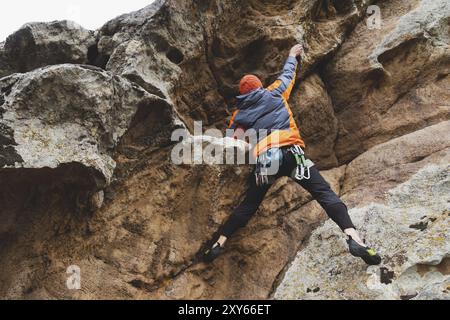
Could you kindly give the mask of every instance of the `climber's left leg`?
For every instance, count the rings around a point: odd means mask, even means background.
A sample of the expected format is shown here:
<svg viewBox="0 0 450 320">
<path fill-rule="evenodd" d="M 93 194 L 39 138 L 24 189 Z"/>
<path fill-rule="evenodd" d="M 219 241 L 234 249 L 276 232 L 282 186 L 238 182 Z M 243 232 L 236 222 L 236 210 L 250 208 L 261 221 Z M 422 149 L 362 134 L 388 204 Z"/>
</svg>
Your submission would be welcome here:
<svg viewBox="0 0 450 320">
<path fill-rule="evenodd" d="M 381 263 L 381 257 L 376 252 L 376 251 L 366 246 L 360 237 L 348 213 L 347 207 L 331 188 L 330 186 L 315 167 L 311 167 L 310 170 L 310 179 L 295 180 L 296 182 L 309 192 L 310 192 L 314 199 L 318 201 L 327 214 L 341 229 L 349 238 L 348 243 L 351 254 L 364 260 L 367 264 L 374 265 Z"/>
<path fill-rule="evenodd" d="M 229 238 L 240 229 L 247 225 L 250 220 L 257 211 L 271 185 L 261 186 L 257 186 L 253 173 L 249 179 L 248 187 L 245 198 L 235 210 L 225 223 L 220 230 L 220 237 L 213 246 L 204 253 L 204 258 L 205 262 L 211 262 L 217 258 L 224 249 L 224 245 L 228 238 Z"/>
<path fill-rule="evenodd" d="M 247 225 L 249 221 L 258 209 L 270 187 L 271 186 L 257 186 L 252 175 L 251 181 L 244 200 L 242 202 L 234 211 L 227 221 L 226 221 L 221 230 L 223 235 L 227 238 L 231 237 L 238 229 L 242 228 Z"/>
<path fill-rule="evenodd" d="M 327 181 L 322 176 L 316 167 L 310 167 L 310 178 L 299 180 L 295 179 L 295 181 L 310 193 L 316 201 L 318 201 L 329 217 L 344 231 L 348 229 L 355 229 L 355 227 L 351 220 L 346 206 L 331 188 Z"/>
</svg>

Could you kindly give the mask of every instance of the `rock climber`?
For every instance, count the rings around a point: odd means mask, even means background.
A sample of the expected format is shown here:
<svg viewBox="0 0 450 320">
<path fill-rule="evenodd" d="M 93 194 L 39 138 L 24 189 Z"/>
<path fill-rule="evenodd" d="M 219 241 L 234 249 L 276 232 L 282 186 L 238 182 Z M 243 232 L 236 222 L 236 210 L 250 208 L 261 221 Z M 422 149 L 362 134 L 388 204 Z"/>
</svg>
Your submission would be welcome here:
<svg viewBox="0 0 450 320">
<path fill-rule="evenodd" d="M 341 199 L 336 195 L 311 161 L 307 159 L 304 153 L 305 144 L 301 136 L 288 103 L 289 98 L 295 82 L 298 62 L 297 57 L 302 58 L 304 50 L 302 45 L 298 44 L 291 49 L 282 73 L 276 81 L 265 89 L 260 79 L 253 75 L 245 75 L 240 82 L 240 94 L 237 98 L 237 109 L 232 116 L 229 126 L 234 132 L 235 138 L 249 129 L 257 130 L 265 130 L 269 133 L 265 136 L 258 137 L 258 142 L 252 152 L 257 160 L 254 173 L 250 178 L 245 198 L 221 228 L 217 236 L 203 253 L 204 262 L 213 262 L 224 250 L 226 241 L 239 229 L 245 226 L 256 212 L 273 182 L 284 175 L 293 178 L 296 183 L 307 190 L 346 235 L 350 253 L 354 256 L 362 258 L 368 265 L 377 265 L 381 263 L 381 257 L 375 250 L 366 245 L 359 235 L 348 213 L 348 209 Z M 272 163 L 278 162 L 278 170 L 268 170 Z"/>
</svg>

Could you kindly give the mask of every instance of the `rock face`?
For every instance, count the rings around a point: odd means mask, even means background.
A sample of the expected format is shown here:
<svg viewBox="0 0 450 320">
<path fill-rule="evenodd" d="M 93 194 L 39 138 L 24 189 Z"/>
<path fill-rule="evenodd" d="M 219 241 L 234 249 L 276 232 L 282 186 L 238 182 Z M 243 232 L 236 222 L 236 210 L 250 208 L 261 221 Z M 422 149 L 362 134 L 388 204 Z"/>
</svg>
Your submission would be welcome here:
<svg viewBox="0 0 450 320">
<path fill-rule="evenodd" d="M 324 68 L 323 77 L 333 102 L 337 117 L 340 121 L 339 135 L 335 145 L 336 155 L 340 162 L 348 162 L 362 152 L 378 144 L 438 122 L 448 119 L 449 107 L 449 92 L 450 80 L 448 76 L 450 66 L 449 29 L 450 3 L 443 1 L 381 1 L 380 6 L 383 21 L 381 30 L 371 30 L 364 24 L 358 25 L 329 64 Z"/>
<path fill-rule="evenodd" d="M 439 299 L 450 299 L 450 214 L 449 207 L 450 181 L 449 170 L 450 150 L 446 149 L 440 161 L 426 166 L 404 183 L 388 191 L 384 203 L 375 203 L 351 210 L 351 217 L 368 241 L 374 245 L 384 256 L 383 267 L 369 267 L 348 255 L 346 243 L 335 226 L 329 221 L 314 231 L 307 246 L 296 257 L 275 294 L 275 298 L 280 299 L 422 299 L 430 298 Z"/>
<path fill-rule="evenodd" d="M 50 23 L 29 23 L 7 38 L 4 44 L 0 45 L 0 57 L 2 61 L 0 64 L 0 78 L 9 74 L 17 72 L 24 73 L 40 67 L 57 64 L 70 63 L 84 64 L 89 62 L 89 51 L 91 47 L 95 45 L 95 40 L 94 33 L 71 21 L 55 21 Z"/>
<path fill-rule="evenodd" d="M 370 29 L 366 22 L 366 10 L 374 1 L 359 0 L 231 1 L 191 1 L 159 0 L 144 9 L 112 19 L 94 33 L 68 22 L 36 23 L 26 25 L 0 45 L 0 270 L 0 298 L 128 299 L 219 299 L 298 298 L 353 299 L 448 299 L 449 271 L 448 161 L 450 149 L 449 34 L 450 7 L 447 1 L 426 0 L 404 1 L 377 1 L 382 17 L 381 29 Z M 352 209 L 350 213 L 368 241 L 383 253 L 383 265 L 369 268 L 347 253 L 343 236 L 311 196 L 286 178 L 275 183 L 254 219 L 228 243 L 225 254 L 209 266 L 199 262 L 198 255 L 243 196 L 251 170 L 250 166 L 203 165 L 177 165 L 171 159 L 176 142 L 170 138 L 175 129 L 189 129 L 187 146 L 213 141 L 213 145 L 240 147 L 225 139 L 192 137 L 195 121 L 202 121 L 206 128 L 223 130 L 232 111 L 239 78 L 246 73 L 256 74 L 267 84 L 276 79 L 290 47 L 301 40 L 306 50 L 290 103 L 308 146 L 307 152 L 334 189 Z M 82 291 L 68 290 L 66 269 L 73 265 L 81 267 Z"/>
<path fill-rule="evenodd" d="M 1 113 L 0 123 L 4 150 L 0 155 L 0 165 L 4 168 L 55 168 L 66 163 L 77 162 L 96 171 L 102 176 L 103 184 L 110 183 L 116 164 L 110 155 L 120 139 L 128 130 L 133 119 L 139 108 L 151 108 L 153 104 L 161 103 L 159 98 L 152 96 L 140 88 L 125 80 L 103 71 L 75 65 L 59 65 L 40 69 L 24 74 L 13 75 L 0 81 Z M 167 110 L 171 107 L 166 103 Z"/>
<path fill-rule="evenodd" d="M 152 143 L 162 143 L 163 132 L 173 129 L 176 118 L 171 106 L 165 101 L 148 93 L 132 83 L 102 70 L 85 66 L 69 65 L 58 65 L 39 69 L 29 73 L 15 75 L 2 79 L 0 86 L 2 106 L 0 105 L 1 115 L 2 139 L 8 142 L 2 146 L 10 153 L 1 154 L 1 165 L 5 168 L 55 168 L 63 164 L 76 162 L 93 169 L 102 176 L 103 184 L 110 184 L 116 164 L 111 156 L 119 141 L 126 133 L 130 134 L 133 121 L 145 114 L 157 113 L 160 117 L 160 127 L 154 125 L 145 132 L 153 139 Z"/>
</svg>

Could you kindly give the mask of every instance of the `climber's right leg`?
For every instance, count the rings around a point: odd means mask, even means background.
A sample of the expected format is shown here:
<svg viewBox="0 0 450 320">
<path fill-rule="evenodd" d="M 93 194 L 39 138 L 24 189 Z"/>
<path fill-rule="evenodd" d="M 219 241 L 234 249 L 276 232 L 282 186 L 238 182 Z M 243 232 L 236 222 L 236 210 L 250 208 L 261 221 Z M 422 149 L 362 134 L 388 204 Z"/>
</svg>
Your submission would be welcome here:
<svg viewBox="0 0 450 320">
<path fill-rule="evenodd" d="M 223 226 L 221 232 L 222 235 L 227 238 L 231 237 L 236 231 L 243 227 L 247 225 L 249 221 L 258 209 L 270 187 L 271 186 L 265 186 L 257 187 L 253 177 L 251 177 L 252 182 L 251 182 L 246 194 L 246 196 L 242 203 L 238 206 L 230 217 Z"/>
<path fill-rule="evenodd" d="M 317 168 L 311 166 L 310 171 L 310 178 L 301 180 L 294 179 L 296 182 L 309 192 L 310 192 L 314 199 L 320 204 L 327 214 L 341 229 L 349 238 L 348 242 L 350 253 L 354 256 L 362 258 L 368 265 L 377 265 L 381 263 L 381 257 L 375 250 L 367 246 L 360 237 L 349 215 L 347 207 L 342 201 L 334 192 L 326 180 L 322 176 Z"/>
<path fill-rule="evenodd" d="M 247 225 L 249 221 L 258 209 L 269 189 L 270 189 L 270 185 L 262 186 L 257 186 L 253 174 L 250 177 L 249 186 L 245 198 L 241 204 L 237 207 L 233 213 L 222 227 L 220 231 L 220 236 L 211 249 L 207 250 L 204 254 L 204 258 L 206 262 L 211 262 L 218 257 L 223 250 L 225 242 L 238 230 Z"/>
</svg>

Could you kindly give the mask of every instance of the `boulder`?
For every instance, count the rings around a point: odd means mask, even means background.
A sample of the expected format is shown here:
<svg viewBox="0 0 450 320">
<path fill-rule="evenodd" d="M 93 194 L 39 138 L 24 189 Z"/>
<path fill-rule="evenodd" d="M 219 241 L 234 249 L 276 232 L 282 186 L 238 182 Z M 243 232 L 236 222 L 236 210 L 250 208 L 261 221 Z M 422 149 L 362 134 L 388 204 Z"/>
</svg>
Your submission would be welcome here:
<svg viewBox="0 0 450 320">
<path fill-rule="evenodd" d="M 79 163 L 98 172 L 106 184 L 111 181 L 116 163 L 111 156 L 121 137 L 127 133 L 137 113 L 147 113 L 153 111 L 141 111 L 146 108 L 150 109 L 154 105 L 163 104 L 168 111 L 171 107 L 161 99 L 147 93 L 139 87 L 125 80 L 98 69 L 72 65 L 57 65 L 35 70 L 29 73 L 14 75 L 3 79 L 0 83 L 0 97 L 2 152 L 0 159 L 0 168 L 54 168 L 67 163 Z M 161 115 L 160 126 L 169 125 L 173 119 Z M 157 112 L 166 112 L 159 108 Z M 152 130 L 158 130 L 155 126 Z"/>
<path fill-rule="evenodd" d="M 89 60 L 88 56 L 90 48 L 95 45 L 95 39 L 94 32 L 85 29 L 74 22 L 65 20 L 63 21 L 44 22 L 30 23 L 26 24 L 13 34 L 7 38 L 4 44 L 0 45 L 0 77 L 8 75 L 12 73 L 24 73 L 44 66 L 68 63 L 81 64 L 87 64 Z"/>
</svg>

